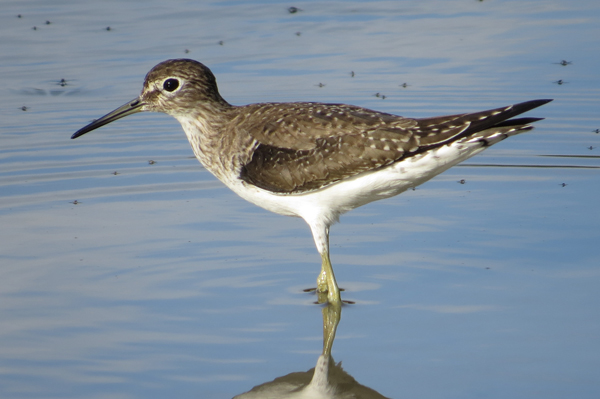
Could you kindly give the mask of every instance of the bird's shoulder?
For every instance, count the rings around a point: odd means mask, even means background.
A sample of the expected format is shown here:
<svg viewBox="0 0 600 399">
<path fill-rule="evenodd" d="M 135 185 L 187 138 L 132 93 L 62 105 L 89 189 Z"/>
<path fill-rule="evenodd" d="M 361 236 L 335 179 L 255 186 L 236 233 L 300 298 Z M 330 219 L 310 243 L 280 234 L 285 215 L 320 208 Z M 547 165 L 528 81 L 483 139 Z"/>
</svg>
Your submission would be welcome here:
<svg viewBox="0 0 600 399">
<path fill-rule="evenodd" d="M 239 108 L 234 123 L 238 126 L 245 126 L 246 133 L 253 137 L 258 143 L 284 149 L 297 150 L 310 150 L 316 148 L 324 140 L 332 138 L 351 137 L 366 139 L 370 137 L 381 139 L 385 136 L 400 140 L 405 139 L 414 134 L 414 130 L 417 126 L 416 120 L 351 105 L 308 102 L 296 102 L 294 103 L 264 103 L 247 105 Z"/>
</svg>

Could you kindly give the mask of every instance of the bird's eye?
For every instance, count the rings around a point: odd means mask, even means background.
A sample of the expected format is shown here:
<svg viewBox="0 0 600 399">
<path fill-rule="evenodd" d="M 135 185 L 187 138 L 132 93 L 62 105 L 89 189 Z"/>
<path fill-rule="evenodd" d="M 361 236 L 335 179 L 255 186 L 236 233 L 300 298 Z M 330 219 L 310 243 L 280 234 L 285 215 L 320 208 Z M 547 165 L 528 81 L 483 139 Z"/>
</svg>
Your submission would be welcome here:
<svg viewBox="0 0 600 399">
<path fill-rule="evenodd" d="M 168 78 L 170 79 L 165 80 L 163 84 L 163 88 L 167 91 L 172 92 L 176 90 L 179 86 L 179 82 L 177 79 L 173 78 Z"/>
</svg>

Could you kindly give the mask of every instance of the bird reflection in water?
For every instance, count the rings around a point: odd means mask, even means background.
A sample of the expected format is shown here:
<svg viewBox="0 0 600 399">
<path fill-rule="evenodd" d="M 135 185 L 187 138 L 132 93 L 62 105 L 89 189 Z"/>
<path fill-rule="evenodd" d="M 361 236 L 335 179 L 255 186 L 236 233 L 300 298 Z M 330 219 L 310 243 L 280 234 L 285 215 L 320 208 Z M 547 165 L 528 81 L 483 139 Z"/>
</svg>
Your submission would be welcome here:
<svg viewBox="0 0 600 399">
<path fill-rule="evenodd" d="M 318 358 L 315 367 L 305 372 L 295 372 L 276 378 L 272 381 L 256 386 L 247 392 L 236 396 L 232 399 L 349 399 L 387 399 L 374 390 L 359 383 L 350 375 L 342 369 L 341 362 L 335 363 L 331 355 L 332 348 L 336 332 L 341 316 L 342 303 L 333 301 L 326 304 L 322 309 L 323 317 L 323 352 Z"/>
</svg>

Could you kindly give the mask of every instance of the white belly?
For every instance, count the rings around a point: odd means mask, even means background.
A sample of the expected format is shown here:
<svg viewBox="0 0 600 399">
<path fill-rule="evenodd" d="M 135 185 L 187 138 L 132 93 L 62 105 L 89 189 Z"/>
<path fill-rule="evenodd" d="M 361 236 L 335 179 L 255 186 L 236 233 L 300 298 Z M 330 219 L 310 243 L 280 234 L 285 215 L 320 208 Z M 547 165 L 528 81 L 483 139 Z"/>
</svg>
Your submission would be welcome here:
<svg viewBox="0 0 600 399">
<path fill-rule="evenodd" d="M 338 221 L 340 215 L 353 209 L 371 202 L 397 195 L 408 189 L 418 186 L 431 178 L 481 151 L 485 148 L 478 142 L 469 142 L 463 141 L 440 147 L 433 151 L 412 157 L 379 170 L 364 173 L 344 180 L 321 189 L 302 194 L 275 194 L 237 179 L 224 180 L 225 184 L 240 196 L 248 201 L 272 212 L 289 216 L 301 217 L 311 224 L 317 221 L 330 225 Z"/>
</svg>

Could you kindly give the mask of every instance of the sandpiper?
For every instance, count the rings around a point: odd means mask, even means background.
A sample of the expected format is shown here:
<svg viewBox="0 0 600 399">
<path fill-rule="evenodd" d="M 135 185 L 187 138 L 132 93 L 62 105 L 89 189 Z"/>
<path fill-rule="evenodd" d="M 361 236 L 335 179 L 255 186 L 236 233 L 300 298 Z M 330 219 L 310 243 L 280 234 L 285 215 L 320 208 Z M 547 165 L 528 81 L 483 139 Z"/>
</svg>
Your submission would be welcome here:
<svg viewBox="0 0 600 399">
<path fill-rule="evenodd" d="M 219 94 L 215 77 L 208 67 L 199 62 L 188 59 L 174 59 L 159 63 L 148 73 L 140 96 L 84 127 L 72 135 L 73 139 L 118 119 L 142 111 L 163 112 L 176 118 L 181 124 L 196 157 L 206 168 L 232 190 L 246 200 L 275 213 L 303 218 L 310 227 L 317 248 L 322 258 L 322 268 L 317 280 L 317 291 L 326 295 L 328 301 L 337 303 L 341 301 L 329 254 L 329 227 L 338 221 L 341 214 L 368 203 L 393 196 L 418 185 L 503 139 L 533 129 L 530 124 L 543 118 L 510 118 L 547 103 L 552 100 L 536 100 L 480 112 L 416 119 L 412 119 L 350 105 L 309 102 L 281 103 L 262 103 L 239 106 L 230 105 Z"/>
</svg>

